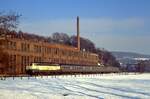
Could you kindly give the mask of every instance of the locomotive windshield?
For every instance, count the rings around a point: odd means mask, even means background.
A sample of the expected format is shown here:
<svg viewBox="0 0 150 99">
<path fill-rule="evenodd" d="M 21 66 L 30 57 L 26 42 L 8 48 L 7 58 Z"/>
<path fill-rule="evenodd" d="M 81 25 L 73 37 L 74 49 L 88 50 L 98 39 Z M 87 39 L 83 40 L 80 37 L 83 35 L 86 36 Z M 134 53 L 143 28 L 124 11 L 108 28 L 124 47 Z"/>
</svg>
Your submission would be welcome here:
<svg viewBox="0 0 150 99">
<path fill-rule="evenodd" d="M 44 66 L 45 66 L 51 65 L 56 66 L 60 64 L 54 64 L 47 62 L 41 62 L 37 63 L 32 63 L 31 65 Z"/>
</svg>

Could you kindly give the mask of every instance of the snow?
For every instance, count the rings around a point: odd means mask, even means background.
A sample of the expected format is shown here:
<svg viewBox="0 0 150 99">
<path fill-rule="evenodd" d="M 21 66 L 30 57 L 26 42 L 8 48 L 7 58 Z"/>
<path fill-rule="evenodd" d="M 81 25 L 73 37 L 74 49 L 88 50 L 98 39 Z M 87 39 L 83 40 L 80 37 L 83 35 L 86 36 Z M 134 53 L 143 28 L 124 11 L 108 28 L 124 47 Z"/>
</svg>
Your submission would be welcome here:
<svg viewBox="0 0 150 99">
<path fill-rule="evenodd" d="M 141 61 L 139 60 L 143 61 L 150 60 L 150 58 L 132 58 L 135 60 Z"/>
<path fill-rule="evenodd" d="M 118 74 L 88 75 L 67 76 L 60 76 L 54 77 L 56 76 L 40 77 L 33 77 L 27 78 L 29 77 L 17 78 L 8 78 L 5 80 L 0 80 L 0 99 L 150 99 L 150 74 L 146 73 L 144 74 L 130 74 L 126 75 Z"/>
</svg>

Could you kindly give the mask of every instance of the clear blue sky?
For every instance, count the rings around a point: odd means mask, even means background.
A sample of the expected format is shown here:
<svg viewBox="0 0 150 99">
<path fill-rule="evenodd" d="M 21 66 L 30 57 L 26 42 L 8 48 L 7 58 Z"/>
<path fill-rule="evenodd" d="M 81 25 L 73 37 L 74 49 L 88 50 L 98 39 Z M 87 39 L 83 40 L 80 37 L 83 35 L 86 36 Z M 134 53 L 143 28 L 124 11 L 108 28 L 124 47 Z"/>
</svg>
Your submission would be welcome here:
<svg viewBox="0 0 150 99">
<path fill-rule="evenodd" d="M 0 11 L 14 11 L 22 14 L 22 19 L 21 17 L 19 29 L 24 31 L 38 34 L 47 36 L 54 32 L 64 32 L 70 35 L 75 34 L 76 30 L 75 28 L 76 24 L 76 16 L 80 16 L 80 21 L 81 35 L 90 39 L 95 43 L 97 47 L 103 47 L 109 50 L 118 51 L 129 51 L 150 54 L 150 47 L 146 45 L 150 42 L 150 27 L 149 29 L 150 23 L 150 0 L 0 0 Z"/>
</svg>

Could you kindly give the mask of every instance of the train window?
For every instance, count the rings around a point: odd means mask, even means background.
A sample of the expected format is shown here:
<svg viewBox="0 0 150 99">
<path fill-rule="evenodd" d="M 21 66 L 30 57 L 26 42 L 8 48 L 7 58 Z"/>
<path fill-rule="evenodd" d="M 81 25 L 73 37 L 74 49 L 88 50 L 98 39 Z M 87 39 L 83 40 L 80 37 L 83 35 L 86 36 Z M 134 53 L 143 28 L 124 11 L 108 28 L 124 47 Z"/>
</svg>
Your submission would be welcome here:
<svg viewBox="0 0 150 99">
<path fill-rule="evenodd" d="M 70 65 L 70 69 L 73 69 L 72 65 L 71 67 Z"/>
<path fill-rule="evenodd" d="M 85 70 L 86 70 L 86 67 L 83 66 L 82 69 Z"/>
<path fill-rule="evenodd" d="M 94 67 L 90 67 L 90 70 L 94 69 L 92 68 Z"/>
</svg>

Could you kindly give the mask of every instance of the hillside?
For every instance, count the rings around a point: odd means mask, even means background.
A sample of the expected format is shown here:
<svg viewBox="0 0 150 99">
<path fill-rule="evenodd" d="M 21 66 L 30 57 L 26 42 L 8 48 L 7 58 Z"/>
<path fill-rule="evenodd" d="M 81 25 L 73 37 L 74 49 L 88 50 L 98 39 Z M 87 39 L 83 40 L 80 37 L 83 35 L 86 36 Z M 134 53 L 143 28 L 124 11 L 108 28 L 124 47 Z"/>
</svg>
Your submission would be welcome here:
<svg viewBox="0 0 150 99">
<path fill-rule="evenodd" d="M 150 58 L 150 55 L 140 54 L 141 53 L 128 52 L 122 52 L 112 51 L 111 53 L 117 58 Z"/>
<path fill-rule="evenodd" d="M 141 61 L 150 60 L 150 55 L 140 54 L 141 53 L 127 52 L 115 52 L 117 51 L 113 52 L 115 51 L 111 52 L 116 58 L 116 60 L 118 60 L 122 68 L 123 67 L 127 67 L 129 63 L 130 64 L 137 64 Z"/>
</svg>

